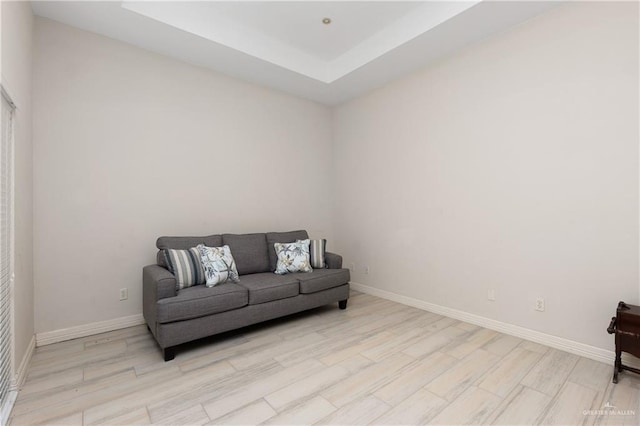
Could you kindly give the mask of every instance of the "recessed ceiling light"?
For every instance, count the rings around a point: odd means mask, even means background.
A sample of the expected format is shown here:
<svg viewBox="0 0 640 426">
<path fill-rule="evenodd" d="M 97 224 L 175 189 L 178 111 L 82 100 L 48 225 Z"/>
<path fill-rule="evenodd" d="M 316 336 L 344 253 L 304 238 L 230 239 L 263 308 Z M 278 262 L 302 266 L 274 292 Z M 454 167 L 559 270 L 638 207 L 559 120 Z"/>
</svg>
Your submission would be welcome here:
<svg viewBox="0 0 640 426">
<path fill-rule="evenodd" d="M 323 18 L 322 21 L 323 24 L 328 25 L 331 23 L 331 19 L 327 17 L 325 18 Z"/>
</svg>

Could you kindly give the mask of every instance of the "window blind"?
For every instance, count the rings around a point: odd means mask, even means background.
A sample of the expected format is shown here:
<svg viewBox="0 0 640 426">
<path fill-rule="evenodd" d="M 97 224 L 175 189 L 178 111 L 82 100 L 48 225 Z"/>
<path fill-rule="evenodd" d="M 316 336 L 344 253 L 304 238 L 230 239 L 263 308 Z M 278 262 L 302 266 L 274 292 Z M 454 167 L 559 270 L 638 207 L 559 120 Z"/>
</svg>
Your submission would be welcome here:
<svg viewBox="0 0 640 426">
<path fill-rule="evenodd" d="M 13 371 L 12 364 L 12 348 L 13 344 L 12 331 L 12 282 L 13 278 L 12 253 L 12 168 L 13 158 L 12 149 L 14 106 L 4 91 L 2 90 L 1 126 L 2 130 L 0 152 L 0 414 L 0 424 L 6 422 L 11 403 Z"/>
</svg>

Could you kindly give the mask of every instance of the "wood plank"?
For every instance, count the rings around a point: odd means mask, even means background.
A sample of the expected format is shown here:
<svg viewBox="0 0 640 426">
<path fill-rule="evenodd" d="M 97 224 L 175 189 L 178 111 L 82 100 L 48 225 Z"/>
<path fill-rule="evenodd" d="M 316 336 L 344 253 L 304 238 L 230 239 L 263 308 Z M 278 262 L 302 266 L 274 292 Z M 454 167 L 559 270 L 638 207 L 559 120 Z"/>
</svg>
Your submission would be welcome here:
<svg viewBox="0 0 640 426">
<path fill-rule="evenodd" d="M 182 395 L 193 389 L 202 389 L 207 383 L 218 381 L 237 372 L 228 362 L 224 361 L 210 366 L 206 369 L 185 374 L 181 374 L 167 380 L 148 382 L 146 387 L 132 394 L 125 394 L 99 405 L 94 406 L 85 410 L 85 423 L 108 423 L 126 413 L 141 408 L 148 409 L 149 406 L 159 402 L 166 402 L 176 395 Z M 163 413 L 157 413 L 149 409 L 152 419 L 163 419 L 171 417 Z M 173 410 L 172 414 L 183 411 L 183 407 Z M 197 400 L 192 403 L 197 405 Z"/>
<path fill-rule="evenodd" d="M 393 406 L 397 405 L 430 382 L 436 377 L 445 372 L 458 361 L 454 358 L 440 352 L 436 352 L 412 364 L 406 369 L 396 376 L 393 380 L 376 391 L 374 395 L 381 400 Z"/>
<path fill-rule="evenodd" d="M 396 374 L 414 360 L 403 354 L 396 354 L 361 370 L 355 374 L 323 391 L 319 393 L 335 406 L 339 408 L 374 391 L 392 380 Z"/>
<path fill-rule="evenodd" d="M 496 338 L 482 348 L 486 350 L 497 355 L 504 356 L 510 353 L 514 349 L 518 346 L 523 343 L 522 339 L 516 337 L 503 334 L 499 334 Z"/>
<path fill-rule="evenodd" d="M 322 355 L 319 359 L 327 366 L 331 366 L 358 355 L 364 351 L 385 343 L 395 336 L 395 335 L 389 332 L 383 331 L 384 332 L 377 333 L 372 336 L 363 338 L 358 342 L 327 354 Z"/>
<path fill-rule="evenodd" d="M 234 389 L 227 393 L 203 405 L 210 418 L 215 419 L 225 415 L 251 402 L 261 398 L 303 378 L 311 375 L 323 369 L 324 365 L 316 360 L 310 360 L 292 367 L 287 368 L 269 376 L 247 382 L 247 384 Z"/>
<path fill-rule="evenodd" d="M 306 399 L 311 395 L 315 394 L 344 379 L 349 376 L 349 371 L 345 368 L 338 365 L 324 369 L 317 373 L 302 379 L 280 389 L 264 397 L 269 404 L 278 411 L 282 411 L 285 408 L 294 404 L 300 400 Z"/>
<path fill-rule="evenodd" d="M 428 424 L 432 418 L 436 416 L 441 410 L 449 404 L 449 402 L 431 393 L 425 389 L 421 389 L 392 409 L 374 421 L 373 424 L 386 425 L 417 425 Z"/>
<path fill-rule="evenodd" d="M 452 401 L 464 392 L 473 383 L 487 372 L 491 368 L 498 363 L 499 357 L 483 350 L 479 349 L 468 356 L 437 377 L 431 382 L 425 388 L 431 392 L 450 401 Z"/>
<path fill-rule="evenodd" d="M 281 413 L 265 422 L 263 424 L 272 425 L 298 425 L 313 424 L 319 421 L 333 412 L 337 409 L 325 399 L 320 396 L 315 397 L 306 401 L 301 404 Z"/>
<path fill-rule="evenodd" d="M 252 424 L 264 423 L 382 424 L 484 423 L 493 424 L 556 424 L 639 425 L 640 379 L 632 373 L 622 373 L 618 385 L 611 384 L 612 367 L 456 320 L 355 292 L 346 311 L 337 310 L 334 305 L 182 345 L 175 360 L 165 363 L 155 341 L 143 325 L 37 348 L 10 418 L 10 425 L 61 424 Z M 583 414 L 581 405 L 593 407 Z"/>
<path fill-rule="evenodd" d="M 498 425 L 530 425 L 537 424 L 539 418 L 543 417 L 552 398 L 544 393 L 522 386 L 518 386 L 511 395 L 504 399 L 500 406 L 494 412 L 488 420 L 488 423 Z"/>
<path fill-rule="evenodd" d="M 566 382 L 557 396 L 550 405 L 549 409 L 540 424 L 545 425 L 569 424 L 574 425 L 590 425 L 595 422 L 595 418 L 584 413 L 588 411 L 599 409 L 598 402 L 598 392 L 590 388 L 570 382 Z"/>
<path fill-rule="evenodd" d="M 374 420 L 390 409 L 391 407 L 373 396 L 366 396 L 342 407 L 315 424 L 334 425 L 364 425 L 372 423 Z"/>
<path fill-rule="evenodd" d="M 499 364 L 486 374 L 478 384 L 479 387 L 503 398 L 509 395 L 518 384 L 528 373 L 535 364 L 542 356 L 541 354 L 525 350 L 520 348 L 516 348 L 508 355 L 501 360 Z"/>
<path fill-rule="evenodd" d="M 203 425 L 209 423 L 210 420 L 201 404 L 196 404 L 190 408 L 172 413 L 171 415 L 164 417 L 154 417 L 150 411 L 150 413 L 152 424 L 157 425 Z"/>
<path fill-rule="evenodd" d="M 467 334 L 468 332 L 457 327 L 449 326 L 435 332 L 425 335 L 404 349 L 402 352 L 413 357 L 418 358 L 440 350 L 449 344 L 455 339 Z"/>
<path fill-rule="evenodd" d="M 432 421 L 433 424 L 455 424 L 453 425 L 485 424 L 487 419 L 500 403 L 501 399 L 495 395 L 482 389 L 475 387 L 470 387 L 454 401 L 440 412 Z"/>
<path fill-rule="evenodd" d="M 376 346 L 361 352 L 362 355 L 376 362 L 380 361 L 387 357 L 393 355 L 416 342 L 425 334 L 425 329 L 412 329 L 402 334 L 394 337 Z"/>
<path fill-rule="evenodd" d="M 260 424 L 277 415 L 277 413 L 264 399 L 259 399 L 224 416 L 213 420 L 210 424 L 215 425 L 243 425 Z"/>
<path fill-rule="evenodd" d="M 459 359 L 462 359 L 474 351 L 480 348 L 498 336 L 498 333 L 492 330 L 481 328 L 476 329 L 468 334 L 453 341 L 442 349 L 442 351 L 450 355 Z"/>
<path fill-rule="evenodd" d="M 551 349 L 545 353 L 545 354 L 522 381 L 522 384 L 551 396 L 555 396 L 561 388 L 578 361 L 579 357 L 559 350 Z"/>
<path fill-rule="evenodd" d="M 596 416 L 595 424 L 599 426 L 619 425 L 624 426 L 635 426 L 640 425 L 640 379 L 637 377 L 626 377 L 631 384 L 630 385 L 621 379 L 618 384 L 609 383 L 606 389 L 603 399 L 600 403 L 596 413 L 589 413 L 589 416 Z"/>
</svg>

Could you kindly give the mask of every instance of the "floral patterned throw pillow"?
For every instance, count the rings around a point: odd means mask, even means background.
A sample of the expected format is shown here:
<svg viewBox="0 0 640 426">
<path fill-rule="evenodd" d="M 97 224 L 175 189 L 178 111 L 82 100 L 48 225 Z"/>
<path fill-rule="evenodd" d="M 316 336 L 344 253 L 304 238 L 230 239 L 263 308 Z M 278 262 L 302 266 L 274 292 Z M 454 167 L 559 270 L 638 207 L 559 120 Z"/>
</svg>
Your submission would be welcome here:
<svg viewBox="0 0 640 426">
<path fill-rule="evenodd" d="M 275 273 L 280 275 L 292 272 L 310 272 L 313 270 L 310 263 L 309 245 L 310 241 L 307 239 L 305 240 L 301 240 L 291 243 L 274 243 L 274 247 L 277 255 L 277 265 Z"/>
<path fill-rule="evenodd" d="M 239 282 L 239 277 L 234 259 L 231 253 L 229 246 L 225 245 L 221 247 L 209 247 L 201 244 L 196 247 L 200 253 L 207 287 L 212 287 L 218 284 L 228 281 Z"/>
</svg>

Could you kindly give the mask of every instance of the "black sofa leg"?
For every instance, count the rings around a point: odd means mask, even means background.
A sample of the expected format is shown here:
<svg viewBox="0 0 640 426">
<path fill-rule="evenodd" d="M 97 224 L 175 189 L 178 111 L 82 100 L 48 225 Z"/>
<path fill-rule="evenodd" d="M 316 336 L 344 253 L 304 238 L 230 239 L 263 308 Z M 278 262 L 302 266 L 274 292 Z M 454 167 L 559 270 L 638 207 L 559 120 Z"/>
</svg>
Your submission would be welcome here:
<svg viewBox="0 0 640 426">
<path fill-rule="evenodd" d="M 338 301 L 339 309 L 343 310 L 346 309 L 347 305 L 348 299 Z"/>
<path fill-rule="evenodd" d="M 166 348 L 163 348 L 163 354 L 165 363 L 166 362 L 174 359 L 175 357 L 175 353 L 174 348 L 176 347 L 170 347 Z"/>
</svg>

